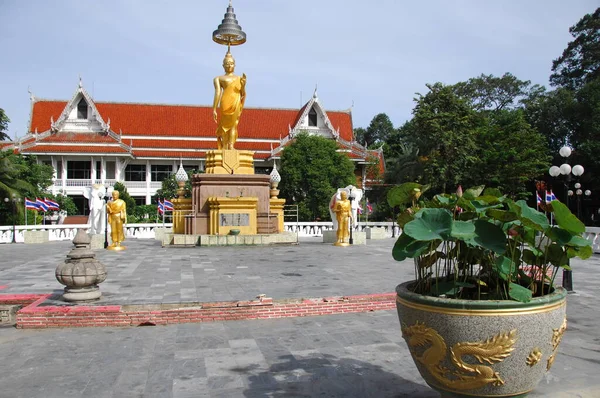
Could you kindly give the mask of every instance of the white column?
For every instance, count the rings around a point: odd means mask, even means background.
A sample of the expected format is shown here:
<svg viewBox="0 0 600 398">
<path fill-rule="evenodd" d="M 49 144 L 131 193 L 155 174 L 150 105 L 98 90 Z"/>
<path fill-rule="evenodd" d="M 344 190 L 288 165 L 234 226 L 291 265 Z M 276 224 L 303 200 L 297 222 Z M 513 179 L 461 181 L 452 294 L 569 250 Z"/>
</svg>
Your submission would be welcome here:
<svg viewBox="0 0 600 398">
<path fill-rule="evenodd" d="M 66 194 L 66 190 L 67 170 L 67 163 L 64 158 L 65 157 L 61 157 L 62 169 L 62 192 L 64 196 Z"/>
<path fill-rule="evenodd" d="M 121 163 L 118 157 L 115 157 L 115 181 L 121 181 Z"/>
<path fill-rule="evenodd" d="M 96 163 L 94 157 L 90 157 L 91 167 L 91 173 L 90 178 L 91 176 L 91 185 L 95 184 L 96 170 Z"/>
<path fill-rule="evenodd" d="M 146 163 L 146 205 L 151 204 L 150 183 L 151 185 L 151 167 L 150 160 L 147 160 Z"/>
<path fill-rule="evenodd" d="M 57 174 L 57 162 L 54 156 L 51 156 L 51 164 L 54 171 L 53 176 L 53 180 L 54 182 L 52 186 L 52 194 L 55 195 L 57 194 L 56 184 Z"/>
</svg>

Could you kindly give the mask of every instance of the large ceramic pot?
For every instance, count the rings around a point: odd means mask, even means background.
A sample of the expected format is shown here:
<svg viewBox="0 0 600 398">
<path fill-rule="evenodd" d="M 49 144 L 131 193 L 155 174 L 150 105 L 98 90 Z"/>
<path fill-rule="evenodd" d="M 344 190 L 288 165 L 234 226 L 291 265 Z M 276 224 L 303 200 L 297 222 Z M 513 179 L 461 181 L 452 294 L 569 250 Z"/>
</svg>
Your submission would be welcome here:
<svg viewBox="0 0 600 398">
<path fill-rule="evenodd" d="M 549 295 L 532 299 L 528 304 L 509 300 L 497 301 L 487 300 L 477 301 L 430 297 L 414 293 L 408 289 L 413 282 L 407 282 L 397 286 L 397 308 L 403 336 L 407 343 L 416 366 L 426 382 L 445 397 L 525 397 L 539 382 L 552 365 L 566 326 L 566 290 L 559 288 Z"/>
</svg>

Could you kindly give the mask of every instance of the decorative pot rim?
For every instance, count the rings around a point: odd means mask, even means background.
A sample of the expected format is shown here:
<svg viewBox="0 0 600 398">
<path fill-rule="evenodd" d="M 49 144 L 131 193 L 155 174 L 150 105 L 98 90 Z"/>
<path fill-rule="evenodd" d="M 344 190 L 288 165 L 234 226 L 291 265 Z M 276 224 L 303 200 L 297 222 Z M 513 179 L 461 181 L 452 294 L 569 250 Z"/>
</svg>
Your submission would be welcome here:
<svg viewBox="0 0 600 398">
<path fill-rule="evenodd" d="M 492 315 L 501 312 L 509 312 L 528 313 L 537 312 L 542 309 L 546 311 L 552 308 L 564 305 L 566 300 L 567 292 L 563 287 L 555 287 L 553 292 L 544 296 L 532 298 L 530 302 L 525 303 L 512 300 L 473 300 L 446 298 L 427 296 L 410 291 L 408 287 L 416 282 L 412 280 L 400 284 L 396 287 L 397 299 L 398 303 L 415 308 L 427 309 L 431 312 L 431 307 L 436 307 L 441 309 L 446 313 L 454 311 L 459 312 L 465 312 L 484 315 L 488 314 Z"/>
</svg>

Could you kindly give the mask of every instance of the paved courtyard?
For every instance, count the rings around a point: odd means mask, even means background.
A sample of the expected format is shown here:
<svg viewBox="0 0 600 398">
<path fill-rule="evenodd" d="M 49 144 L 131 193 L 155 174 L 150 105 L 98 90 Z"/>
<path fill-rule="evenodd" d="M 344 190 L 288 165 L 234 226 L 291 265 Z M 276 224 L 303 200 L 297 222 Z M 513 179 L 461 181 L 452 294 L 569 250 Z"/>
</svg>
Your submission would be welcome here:
<svg viewBox="0 0 600 398">
<path fill-rule="evenodd" d="M 297 318 L 118 328 L 19 330 L 9 326 L 0 327 L 0 397 L 376 397 L 435 397 L 440 396 L 424 384 L 417 372 L 400 333 L 395 310 L 366 313 Z M 411 262 L 400 264 L 391 259 L 392 239 L 369 241 L 369 245 L 343 249 L 321 244 L 317 238 L 302 240 L 298 246 L 165 249 L 156 241 L 127 241 L 128 251 L 120 253 L 98 251 L 98 258 L 108 266 L 109 276 L 101 286 L 104 296 L 101 303 L 136 304 L 250 299 L 261 293 L 275 299 L 392 292 L 396 284 L 409 279 L 412 273 Z M 600 397 L 600 316 L 600 256 L 595 255 L 591 260 L 573 262 L 575 293 L 568 297 L 569 328 L 563 339 L 554 366 L 530 397 Z M 62 288 L 54 278 L 54 270 L 72 247 L 69 241 L 41 245 L 0 245 L 0 293 L 51 293 Z"/>
</svg>

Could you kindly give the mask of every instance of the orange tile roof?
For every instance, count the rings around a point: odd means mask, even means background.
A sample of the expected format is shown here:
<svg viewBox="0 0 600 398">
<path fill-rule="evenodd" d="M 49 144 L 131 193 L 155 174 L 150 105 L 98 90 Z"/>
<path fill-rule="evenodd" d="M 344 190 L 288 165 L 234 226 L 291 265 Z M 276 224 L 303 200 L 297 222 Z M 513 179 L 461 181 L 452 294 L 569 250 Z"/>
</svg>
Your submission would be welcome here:
<svg viewBox="0 0 600 398">
<path fill-rule="evenodd" d="M 121 153 L 125 154 L 129 153 L 124 149 L 119 146 L 85 146 L 63 145 L 47 145 L 39 144 L 26 149 L 22 152 L 31 153 L 80 153 L 84 152 L 89 153 Z"/>
<path fill-rule="evenodd" d="M 94 134 L 84 133 L 60 132 L 49 136 L 44 138 L 38 142 L 49 143 L 70 143 L 74 142 L 81 143 L 109 143 L 113 144 L 117 142 L 116 140 L 106 135 L 98 133 Z"/>
<path fill-rule="evenodd" d="M 167 105 L 95 102 L 95 106 L 105 122 L 111 120 L 111 130 L 129 135 L 214 137 L 216 128 L 212 114 L 212 108 L 207 106 Z M 239 138 L 270 139 L 277 140 L 288 135 L 290 126 L 293 127 L 299 116 L 299 110 L 287 109 L 245 108 L 239 126 Z M 36 130 L 40 133 L 49 130 L 51 116 L 56 121 L 67 104 L 66 101 L 39 100 L 34 105 L 30 129 L 31 133 Z M 341 137 L 347 140 L 352 140 L 352 124 L 350 112 L 328 110 L 327 114 L 334 128 L 339 129 Z"/>
</svg>

